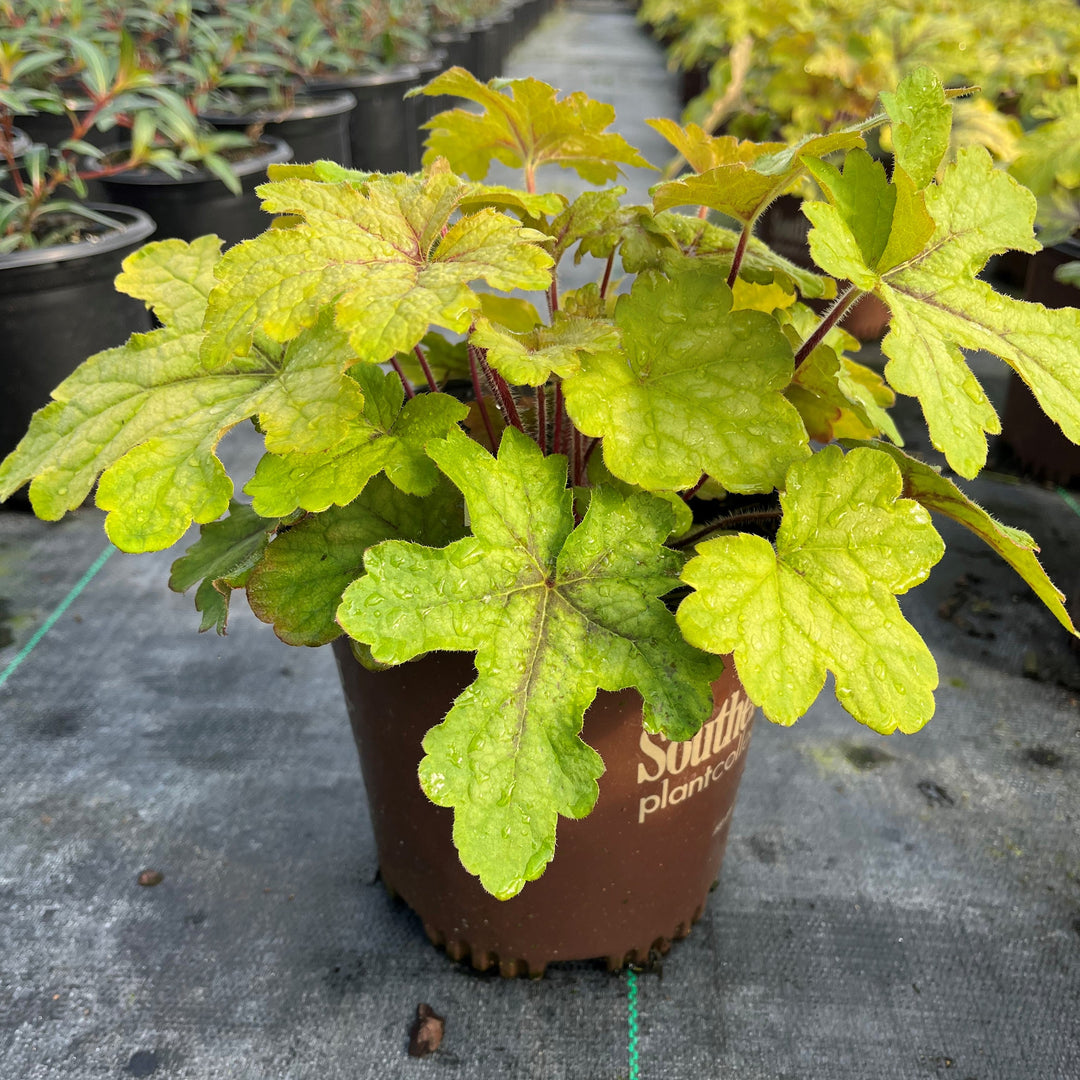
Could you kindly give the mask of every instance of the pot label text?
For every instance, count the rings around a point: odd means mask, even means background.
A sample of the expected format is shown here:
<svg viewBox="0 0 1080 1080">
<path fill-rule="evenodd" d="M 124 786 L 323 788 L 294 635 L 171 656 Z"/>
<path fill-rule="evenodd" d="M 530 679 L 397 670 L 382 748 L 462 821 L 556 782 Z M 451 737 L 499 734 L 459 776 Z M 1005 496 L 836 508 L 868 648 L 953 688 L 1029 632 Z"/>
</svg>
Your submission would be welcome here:
<svg viewBox="0 0 1080 1080">
<path fill-rule="evenodd" d="M 641 732 L 639 745 L 642 756 L 637 765 L 637 783 L 651 785 L 639 800 L 638 824 L 643 824 L 648 816 L 679 804 L 718 781 L 740 761 L 749 744 L 755 705 L 736 690 L 726 699 L 713 716 L 690 741 L 672 742 L 662 736 Z"/>
</svg>

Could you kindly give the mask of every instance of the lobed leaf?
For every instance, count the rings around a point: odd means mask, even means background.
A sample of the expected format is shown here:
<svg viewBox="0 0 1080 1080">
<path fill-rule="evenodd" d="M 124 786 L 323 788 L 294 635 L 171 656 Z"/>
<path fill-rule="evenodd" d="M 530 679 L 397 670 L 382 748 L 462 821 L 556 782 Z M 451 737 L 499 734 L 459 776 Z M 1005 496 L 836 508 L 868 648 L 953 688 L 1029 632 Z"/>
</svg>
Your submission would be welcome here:
<svg viewBox="0 0 1080 1080">
<path fill-rule="evenodd" d="M 455 808 L 454 837 L 464 865 L 496 896 L 507 899 L 540 874 L 554 853 L 557 816 L 581 817 L 593 807 L 603 763 L 580 738 L 583 713 L 598 689 L 639 688 L 647 726 L 686 739 L 710 713 L 710 682 L 720 667 L 684 643 L 660 597 L 673 586 L 682 558 L 662 545 L 672 526 L 672 512 L 663 502 L 643 493 L 627 498 L 603 487 L 595 490 L 585 519 L 575 529 L 564 457 L 545 457 L 527 437 L 508 427 L 495 459 L 464 434 L 454 433 L 428 451 L 465 497 L 473 534 L 441 550 L 391 541 L 368 551 L 365 575 L 347 589 L 337 619 L 351 636 L 369 644 L 375 661 L 398 663 L 431 649 L 476 650 L 477 679 L 457 699 L 445 720 L 427 734 L 420 781 L 435 803 Z"/>
<path fill-rule="evenodd" d="M 433 324 L 457 333 L 466 330 L 481 302 L 468 284 L 481 278 L 498 290 L 548 288 L 552 258 L 536 243 L 543 237 L 508 216 L 487 208 L 449 222 L 469 189 L 441 161 L 420 177 L 374 175 L 365 184 L 323 183 L 297 178 L 268 183 L 258 189 L 268 212 L 294 215 L 302 221 L 290 228 L 269 231 L 228 251 L 217 270 L 219 282 L 210 297 L 204 353 L 208 363 L 222 363 L 249 350 L 256 330 L 281 343 L 312 324 L 324 305 L 333 305 L 336 323 L 361 359 L 379 363 L 414 348 Z"/>
<path fill-rule="evenodd" d="M 168 240 L 164 252 L 157 244 L 133 264 L 124 283 L 162 313 L 180 319 L 181 324 L 133 336 L 126 345 L 91 356 L 53 392 L 53 401 L 34 415 L 27 435 L 0 467 L 0 498 L 29 482 L 32 505 L 41 517 L 54 521 L 83 503 L 98 476 L 97 505 L 107 512 L 105 527 L 112 542 L 125 551 L 161 550 L 175 542 L 192 522 L 212 522 L 226 512 L 234 489 L 215 451 L 225 431 L 256 415 L 275 449 L 315 451 L 340 438 L 363 407 L 360 389 L 344 372 L 357 358 L 326 312 L 285 349 L 253 350 L 249 356 L 209 367 L 201 360 L 202 331 L 182 329 L 197 324 L 193 298 L 201 286 L 183 290 L 177 281 L 204 282 L 218 257 L 216 241 L 186 245 Z M 180 275 L 162 269 L 163 255 L 174 259 Z"/>
<path fill-rule="evenodd" d="M 782 142 L 761 143 L 748 140 L 742 140 L 730 135 L 714 135 L 707 132 L 697 124 L 689 123 L 684 126 L 669 118 L 646 119 L 646 124 L 667 140 L 690 166 L 693 171 L 699 174 L 721 165 L 752 164 L 759 158 L 785 148 L 787 144 Z"/>
<path fill-rule="evenodd" d="M 440 113 L 423 126 L 430 130 L 423 165 L 444 157 L 454 170 L 476 180 L 484 180 L 493 159 L 512 168 L 522 168 L 530 178 L 538 167 L 549 163 L 572 169 L 583 179 L 596 185 L 610 182 L 620 174 L 619 165 L 653 168 L 621 135 L 605 131 L 615 119 L 614 107 L 595 101 L 580 91 L 558 100 L 556 88 L 533 78 L 494 80 L 484 85 L 462 67 L 453 67 L 410 93 L 459 97 L 482 106 L 481 114 L 459 108 Z"/>
<path fill-rule="evenodd" d="M 215 283 L 214 268 L 218 260 L 222 241 L 217 236 L 207 235 L 196 239 L 189 244 L 179 239 L 171 239 L 148 244 L 125 258 L 115 284 L 116 290 L 144 301 L 160 322 L 182 332 L 194 332 L 201 329 L 209 295 Z"/>
<path fill-rule="evenodd" d="M 865 145 L 860 128 L 818 136 L 810 136 L 790 147 L 775 143 L 740 142 L 729 137 L 712 137 L 711 150 L 720 162 L 700 174 L 660 184 L 653 188 L 654 209 L 658 212 L 686 205 L 706 206 L 746 224 L 750 224 L 780 195 L 792 189 L 806 171 L 806 159 L 820 157 L 838 150 Z M 703 164 L 707 160 L 703 151 L 697 149 L 698 140 L 690 140 L 687 146 Z M 667 126 L 659 127 L 654 120 L 651 124 L 670 139 Z"/>
<path fill-rule="evenodd" d="M 846 455 L 834 444 L 791 468 L 781 500 L 783 519 L 774 547 L 757 535 L 738 534 L 704 541 L 683 572 L 683 579 L 696 590 L 679 605 L 678 621 L 688 642 L 720 654 L 731 652 L 748 695 L 776 722 L 789 725 L 805 712 L 822 688 L 828 670 L 835 674 L 837 698 L 856 719 L 882 733 L 916 731 L 932 717 L 937 676 L 935 662 L 919 635 L 904 618 L 895 597 L 924 579 L 943 553 L 943 545 L 922 505 L 902 497 L 903 483 L 899 468 L 884 454 L 859 448 Z"/>
<path fill-rule="evenodd" d="M 448 395 L 432 393 L 417 395 L 403 405 L 404 393 L 400 378 L 371 365 L 361 365 L 352 374 L 364 396 L 363 413 L 335 443 L 310 453 L 299 450 L 264 455 L 244 490 L 252 496 L 255 509 L 265 516 L 283 516 L 299 509 L 318 513 L 333 505 L 345 506 L 361 494 L 370 478 L 382 471 L 401 491 L 421 496 L 431 493 L 439 475 L 424 450 L 430 440 L 441 438 L 467 415 L 467 407 Z"/>
<path fill-rule="evenodd" d="M 888 445 L 878 443 L 850 442 L 850 446 L 869 446 L 888 455 L 898 466 L 904 479 L 905 496 L 915 499 L 930 510 L 938 512 L 958 522 L 985 542 L 1020 575 L 1061 624 L 1072 634 L 1080 636 L 1063 604 L 1064 594 L 1053 585 L 1036 556 L 1039 549 L 1034 539 L 1024 531 L 1000 523 L 936 469 Z"/>
<path fill-rule="evenodd" d="M 922 189 L 930 184 L 949 148 L 953 117 L 952 109 L 940 80 L 931 68 L 922 67 L 914 70 L 901 81 L 895 93 L 884 92 L 879 96 L 892 125 L 892 142 L 895 162 L 913 181 L 916 187 Z"/>
<path fill-rule="evenodd" d="M 554 374 L 565 379 L 580 370 L 582 356 L 619 350 L 619 334 L 614 325 L 606 320 L 572 315 L 556 310 L 551 326 L 538 326 L 520 335 L 496 327 L 486 319 L 478 319 L 470 338 L 473 344 L 486 350 L 488 362 L 513 385 L 541 386 Z"/>
<path fill-rule="evenodd" d="M 604 462 L 615 476 L 648 489 L 684 489 L 694 486 L 704 472 L 714 477 L 728 490 L 738 492 L 768 491 L 781 484 L 788 465 L 809 453 L 806 433 L 796 411 L 782 395 L 793 374 L 793 350 L 773 317 L 757 311 L 732 311 L 732 295 L 721 272 L 704 267 L 663 278 L 654 274 L 639 276 L 630 294 L 619 297 L 614 317 L 623 337 L 623 350 L 582 355 L 581 370 L 564 381 L 566 407 L 576 427 L 587 435 L 603 438 Z"/>
<path fill-rule="evenodd" d="M 444 479 L 424 499 L 403 493 L 383 477 L 375 477 L 352 503 L 304 518 L 277 536 L 246 580 L 247 599 L 257 617 L 273 626 L 278 637 L 289 645 L 319 646 L 337 638 L 342 630 L 334 619 L 346 587 L 363 574 L 365 552 L 374 545 L 390 538 L 446 544 L 463 536 L 465 529 L 461 494 Z"/>
</svg>

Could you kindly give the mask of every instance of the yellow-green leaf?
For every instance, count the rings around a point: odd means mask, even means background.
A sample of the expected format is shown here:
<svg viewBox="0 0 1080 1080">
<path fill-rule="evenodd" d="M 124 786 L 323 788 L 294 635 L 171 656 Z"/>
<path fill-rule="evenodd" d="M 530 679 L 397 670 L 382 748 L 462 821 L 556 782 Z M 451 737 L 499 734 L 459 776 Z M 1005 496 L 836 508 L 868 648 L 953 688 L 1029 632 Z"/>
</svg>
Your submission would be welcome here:
<svg viewBox="0 0 1080 1080">
<path fill-rule="evenodd" d="M 906 496 L 915 499 L 930 510 L 941 513 L 958 522 L 985 542 L 1020 575 L 1061 624 L 1076 636 L 1077 631 L 1063 603 L 1064 594 L 1053 585 L 1036 556 L 1039 548 L 1034 539 L 1024 531 L 1000 523 L 936 469 L 905 454 L 894 447 L 879 443 L 853 442 L 849 445 L 867 446 L 889 455 L 899 468 L 904 478 Z"/>
<path fill-rule="evenodd" d="M 459 108 L 440 113 L 424 125 L 431 133 L 427 139 L 424 165 L 445 157 L 455 170 L 475 180 L 484 180 L 493 159 L 513 168 L 522 168 L 529 179 L 541 165 L 554 164 L 575 170 L 581 178 L 595 184 L 609 183 L 619 175 L 619 166 L 652 167 L 621 135 L 605 131 L 615 119 L 613 106 L 595 101 L 580 91 L 559 99 L 554 87 L 533 78 L 494 80 L 484 85 L 462 67 L 453 67 L 411 93 L 458 97 L 482 106 L 480 114 Z"/>
<path fill-rule="evenodd" d="M 486 319 L 478 319 L 470 339 L 474 345 L 487 350 L 487 361 L 512 384 L 539 386 L 547 381 L 553 373 L 562 378 L 567 378 L 580 370 L 582 356 L 619 350 L 619 334 L 613 324 L 603 320 L 556 312 L 551 326 L 538 326 L 520 335 L 496 327 Z"/>
<path fill-rule="evenodd" d="M 578 430 L 603 440 L 604 461 L 615 476 L 650 490 L 690 488 L 707 472 L 732 492 L 761 492 L 781 484 L 788 465 L 809 453 L 805 431 L 797 413 L 782 394 L 793 374 L 793 351 L 774 318 L 759 311 L 731 311 L 732 295 L 721 273 L 703 266 L 666 279 L 654 274 L 639 276 L 630 294 L 619 297 L 614 318 L 622 333 L 624 350 L 583 355 L 580 370 L 564 382 L 567 409 Z"/>
<path fill-rule="evenodd" d="M 904 496 L 900 469 L 886 455 L 859 448 L 846 455 L 833 445 L 791 468 L 781 500 L 783 519 L 774 547 L 761 537 L 738 533 L 699 543 L 697 557 L 687 564 L 682 578 L 696 590 L 679 605 L 678 621 L 688 641 L 718 654 L 734 653 L 736 667 L 749 695 L 775 723 L 791 724 L 809 708 L 823 686 L 828 671 L 835 673 L 837 698 L 856 719 L 882 733 L 916 731 L 932 717 L 937 674 L 933 658 L 915 629 L 904 618 L 895 597 L 923 580 L 945 550 L 925 508 Z"/>
<path fill-rule="evenodd" d="M 668 505 L 642 492 L 628 498 L 607 488 L 595 488 L 584 520 L 575 527 L 564 457 L 543 455 L 527 437 L 508 427 L 495 458 L 463 434 L 454 433 L 428 451 L 466 498 L 473 534 L 440 550 L 391 540 L 372 548 L 365 557 L 366 574 L 346 589 L 337 619 L 350 635 L 369 644 L 375 661 L 399 663 L 429 649 L 476 650 L 477 679 L 459 695 L 445 720 L 426 735 L 420 773 L 423 789 L 436 804 L 454 808 L 454 839 L 464 865 L 494 895 L 507 899 L 541 874 L 554 853 L 557 817 L 583 817 L 594 805 L 603 762 L 580 738 L 583 715 L 598 689 L 636 687 L 643 697 L 645 726 L 687 739 L 707 717 L 711 707 L 710 681 L 720 672 L 715 660 L 686 645 L 660 597 L 674 586 L 683 557 L 662 545 L 674 522 Z"/>
<path fill-rule="evenodd" d="M 359 186 L 290 179 L 263 185 L 259 191 L 269 212 L 295 214 L 304 222 L 286 230 L 272 230 L 227 251 L 217 271 L 219 282 L 210 297 L 204 355 L 210 364 L 247 352 L 257 329 L 275 341 L 287 341 L 311 324 L 324 304 L 333 304 L 337 326 L 346 333 L 359 358 L 378 363 L 414 348 L 433 324 L 458 333 L 467 329 L 480 302 L 469 283 L 481 279 L 498 290 L 547 288 L 552 260 L 539 244 L 543 237 L 508 216 L 488 208 L 450 222 L 468 188 L 441 162 L 419 177 L 377 175 Z"/>
</svg>

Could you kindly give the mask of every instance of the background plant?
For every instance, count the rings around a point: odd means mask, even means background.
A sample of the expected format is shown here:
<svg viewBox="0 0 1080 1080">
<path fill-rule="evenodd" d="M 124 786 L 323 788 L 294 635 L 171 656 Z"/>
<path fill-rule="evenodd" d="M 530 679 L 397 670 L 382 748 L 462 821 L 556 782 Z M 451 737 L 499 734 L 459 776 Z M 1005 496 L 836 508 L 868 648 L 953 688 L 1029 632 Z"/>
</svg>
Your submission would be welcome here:
<svg viewBox="0 0 1080 1080">
<path fill-rule="evenodd" d="M 220 255 L 217 238 L 151 244 L 127 260 L 118 288 L 149 303 L 163 326 L 92 358 L 63 384 L 0 469 L 0 497 L 28 482 L 35 512 L 51 520 L 80 504 L 95 483 L 110 538 L 128 552 L 168 548 L 196 521 L 202 536 L 173 566 L 172 586 L 195 589 L 204 627 L 225 628 L 231 591 L 243 587 L 255 612 L 290 644 L 321 645 L 346 631 L 364 663 L 397 664 L 434 649 L 474 651 L 477 676 L 425 739 L 421 781 L 431 799 L 454 810 L 454 837 L 464 864 L 496 896 L 512 897 L 553 857 L 558 816 L 583 817 L 595 803 L 603 763 L 580 738 L 583 713 L 598 689 L 637 688 L 647 730 L 686 740 L 709 715 L 721 657 L 730 653 L 749 695 L 775 723 L 794 723 L 833 674 L 838 698 L 855 719 L 882 733 L 917 731 L 933 714 L 937 667 L 895 598 L 924 580 L 944 550 L 930 514 L 956 519 L 1011 564 L 1070 633 L 1074 627 L 1027 534 L 995 522 L 942 473 L 904 453 L 887 410 L 899 391 L 919 398 L 932 440 L 961 478 L 978 474 L 999 420 L 964 358 L 964 349 L 990 350 L 1016 371 L 1070 438 L 1080 442 L 1080 311 L 1031 305 L 999 295 L 977 277 L 990 255 L 1011 248 L 1033 251 L 1034 198 L 976 146 L 945 167 L 953 109 L 937 76 L 923 68 L 882 98 L 884 111 L 858 125 L 788 144 L 750 142 L 654 120 L 694 171 L 655 187 L 650 206 L 625 203 L 619 168 L 646 164 L 635 149 L 610 131 L 612 108 L 527 78 L 483 85 L 456 67 L 424 88 L 470 102 L 431 121 L 424 171 L 412 176 L 363 175 L 328 164 L 276 167 L 260 195 L 279 226 Z M 825 195 L 805 205 L 817 273 L 791 266 L 753 236 L 759 217 L 806 172 Z M 868 293 L 891 308 L 884 377 L 858 362 L 836 320 Z M 227 430 L 254 419 L 267 447 L 239 502 L 215 448 Z M 548 165 L 571 169 L 596 188 L 571 199 L 541 190 L 537 175 Z M 864 150 L 867 130 L 888 121 L 895 155 L 891 175 Z M 592 261 L 594 282 L 561 290 L 558 267 L 568 258 Z M 522 190 L 484 182 L 493 161 L 521 170 Z M 444 391 L 455 372 L 472 382 L 471 403 Z M 691 505 L 707 492 L 715 515 L 695 522 Z M 836 303 L 820 317 L 802 299 L 832 296 Z M 737 228 L 716 226 L 699 208 L 723 213 Z"/>
<path fill-rule="evenodd" d="M 1037 222 L 1040 227 L 1040 239 L 1045 246 L 1051 246 L 1075 234 L 1080 228 L 1080 87 L 1071 86 L 1044 95 L 1032 110 L 1032 119 L 1038 122 L 1026 132 L 1020 142 L 1018 155 L 1012 167 L 1012 173 L 1035 194 L 1038 200 Z"/>
<path fill-rule="evenodd" d="M 709 67 L 709 88 L 691 107 L 690 116 L 712 130 L 725 121 L 750 131 L 755 116 L 759 135 L 793 137 L 869 116 L 879 95 L 919 66 L 930 66 L 947 86 L 981 86 L 983 97 L 959 108 L 954 138 L 957 145 L 984 144 L 1000 159 L 1008 161 L 1018 129 L 1009 117 L 1024 115 L 1042 93 L 1075 82 L 1080 35 L 1073 5 L 1066 0 L 1045 0 L 1006 7 L 983 0 L 902 0 L 900 4 L 882 5 L 860 0 L 792 0 L 763 6 L 737 0 L 720 4 L 712 0 L 645 0 L 640 14 L 671 41 L 669 55 L 674 67 Z"/>
</svg>

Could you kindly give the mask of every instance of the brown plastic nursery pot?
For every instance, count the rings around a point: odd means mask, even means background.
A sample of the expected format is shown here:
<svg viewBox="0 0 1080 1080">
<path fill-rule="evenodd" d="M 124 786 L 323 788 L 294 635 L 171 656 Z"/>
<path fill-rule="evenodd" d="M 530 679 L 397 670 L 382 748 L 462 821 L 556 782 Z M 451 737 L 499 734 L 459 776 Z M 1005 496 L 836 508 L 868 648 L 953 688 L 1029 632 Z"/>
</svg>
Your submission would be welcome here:
<svg viewBox="0 0 1080 1080">
<path fill-rule="evenodd" d="M 667 951 L 672 940 L 685 936 L 701 914 L 720 869 L 755 712 L 730 663 L 714 687 L 714 716 L 690 742 L 674 743 L 642 732 L 640 698 L 634 691 L 600 692 L 584 718 L 583 738 L 600 753 L 606 765 L 594 811 L 582 820 L 559 819 L 556 856 L 541 877 L 509 901 L 496 900 L 462 867 L 451 841 L 452 811 L 433 805 L 420 790 L 417 774 L 424 733 L 445 715 L 455 697 L 475 675 L 470 656 L 458 653 L 434 653 L 414 662 L 373 674 L 355 661 L 346 638 L 333 643 L 366 786 L 382 877 L 386 886 L 418 914 L 429 938 L 456 960 L 468 959 L 479 971 L 495 967 L 505 976 L 540 975 L 550 962 L 604 958 L 613 970 Z"/>
</svg>

